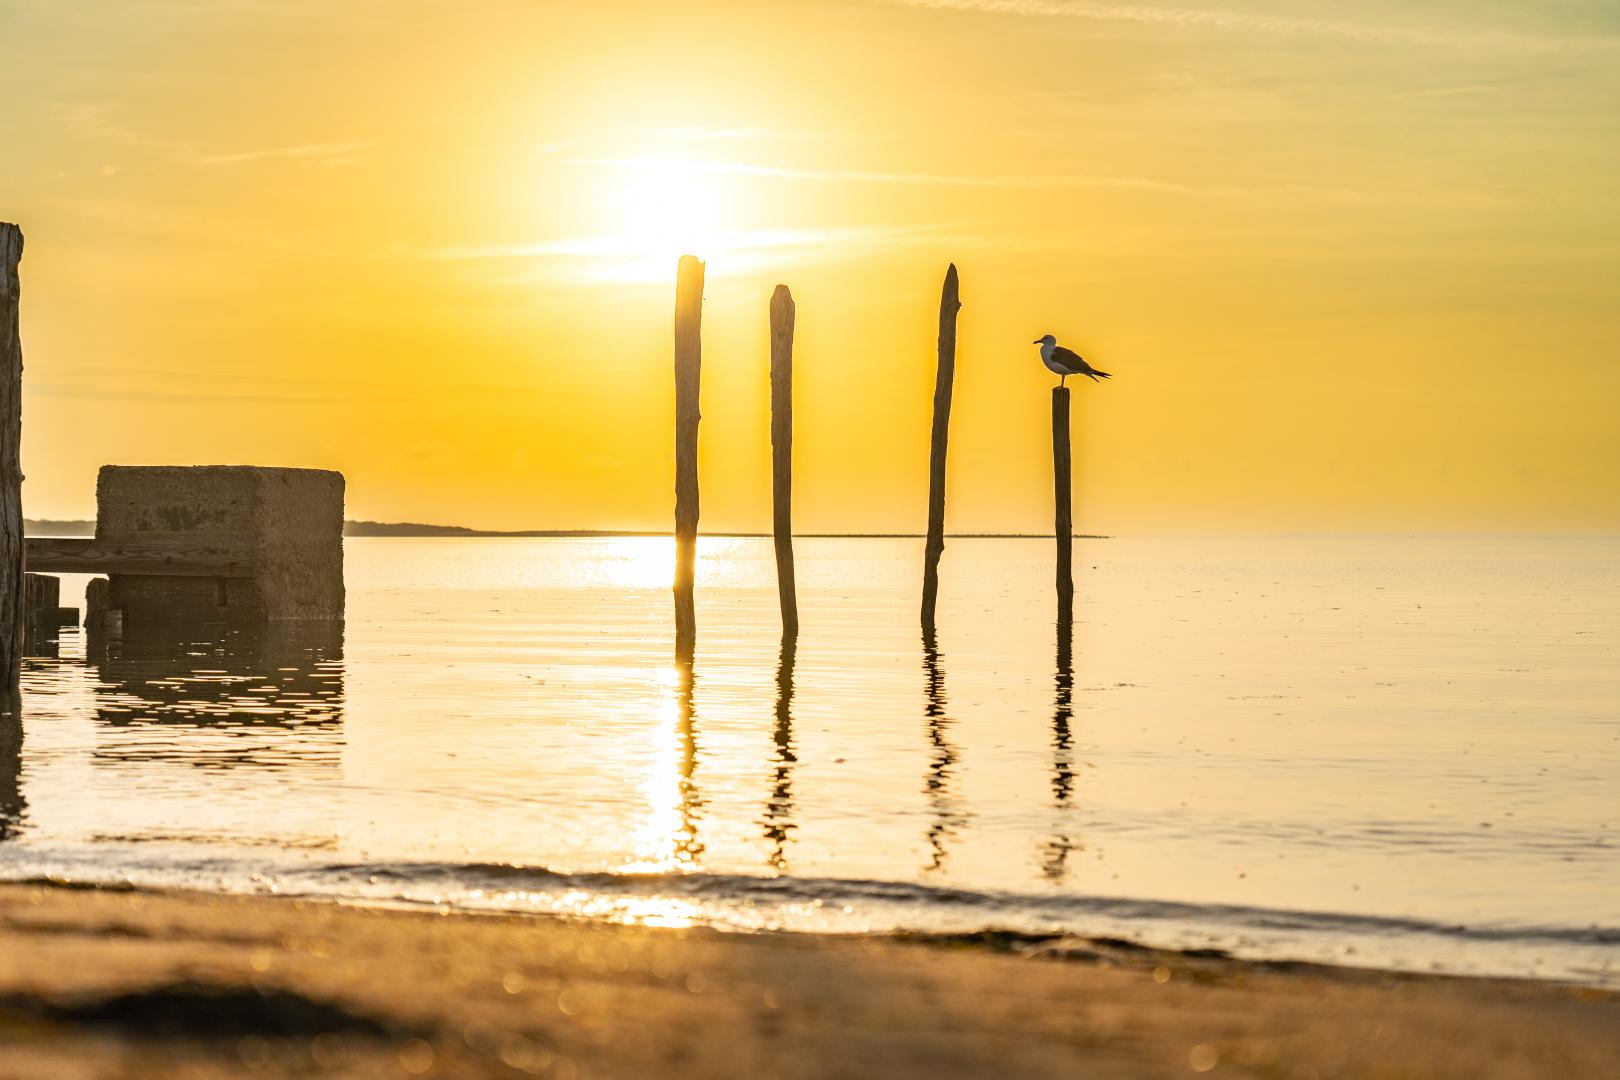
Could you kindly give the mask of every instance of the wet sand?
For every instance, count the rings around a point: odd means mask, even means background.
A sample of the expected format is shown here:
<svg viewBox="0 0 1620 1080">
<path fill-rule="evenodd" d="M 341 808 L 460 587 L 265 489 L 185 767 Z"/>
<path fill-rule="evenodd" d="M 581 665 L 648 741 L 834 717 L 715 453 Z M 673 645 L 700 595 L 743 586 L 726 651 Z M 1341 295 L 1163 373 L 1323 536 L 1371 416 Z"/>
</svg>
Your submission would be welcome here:
<svg viewBox="0 0 1620 1080">
<path fill-rule="evenodd" d="M 970 939 L 842 938 L 805 935 L 743 935 L 574 921 L 349 908 L 280 898 L 86 889 L 29 884 L 0 886 L 0 1077 L 453 1076 L 655 1077 L 961 1076 L 1118 1077 L 1600 1077 L 1620 1075 L 1620 993 L 1529 982 L 1418 976 L 1302 965 L 1257 965 L 1219 957 L 1156 952 L 1111 942 L 1051 941 L 991 935 Z"/>
</svg>

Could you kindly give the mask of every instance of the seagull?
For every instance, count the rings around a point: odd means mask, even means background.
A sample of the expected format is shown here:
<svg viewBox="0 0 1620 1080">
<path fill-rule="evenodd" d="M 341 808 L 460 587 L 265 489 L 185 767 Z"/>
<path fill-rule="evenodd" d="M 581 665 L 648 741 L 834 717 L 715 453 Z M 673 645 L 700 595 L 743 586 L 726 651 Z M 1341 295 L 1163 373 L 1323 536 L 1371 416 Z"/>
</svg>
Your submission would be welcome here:
<svg viewBox="0 0 1620 1080">
<path fill-rule="evenodd" d="M 1061 376 L 1060 385 L 1064 385 L 1067 375 L 1086 375 L 1094 380 L 1112 378 L 1109 373 L 1094 369 L 1082 358 L 1070 349 L 1057 345 L 1055 336 L 1049 334 L 1031 343 L 1040 345 L 1040 356 L 1043 363 L 1049 370 Z"/>
</svg>

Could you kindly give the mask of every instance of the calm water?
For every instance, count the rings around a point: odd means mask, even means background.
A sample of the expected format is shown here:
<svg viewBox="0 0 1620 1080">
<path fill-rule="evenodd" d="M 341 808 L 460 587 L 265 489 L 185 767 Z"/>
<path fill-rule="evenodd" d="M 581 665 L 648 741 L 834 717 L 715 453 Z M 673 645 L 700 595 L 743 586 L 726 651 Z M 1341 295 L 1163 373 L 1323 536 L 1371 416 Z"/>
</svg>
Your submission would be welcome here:
<svg viewBox="0 0 1620 1080">
<path fill-rule="evenodd" d="M 749 928 L 1066 930 L 1264 955 L 1620 983 L 1620 546 L 1611 540 L 1110 540 L 1079 543 L 1079 607 L 1071 645 L 1058 640 L 1050 597 L 1050 540 L 954 540 L 946 549 L 938 640 L 926 642 L 916 628 L 921 541 L 805 539 L 798 543 L 803 631 L 792 654 L 780 643 L 769 541 L 713 539 L 701 545 L 698 650 L 690 671 L 672 665 L 668 540 L 348 540 L 349 620 L 340 635 L 152 654 L 132 646 L 92 659 L 75 631 L 59 656 L 27 662 L 22 749 L 0 737 L 0 874 L 188 885 Z"/>
</svg>

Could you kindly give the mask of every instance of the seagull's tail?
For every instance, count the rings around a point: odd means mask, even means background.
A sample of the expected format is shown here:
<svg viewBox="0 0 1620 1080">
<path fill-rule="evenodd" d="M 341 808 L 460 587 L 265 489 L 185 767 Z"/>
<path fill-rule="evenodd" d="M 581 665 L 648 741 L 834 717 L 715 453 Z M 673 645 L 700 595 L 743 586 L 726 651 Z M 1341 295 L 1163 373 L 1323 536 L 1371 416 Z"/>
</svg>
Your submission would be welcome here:
<svg viewBox="0 0 1620 1080">
<path fill-rule="evenodd" d="M 1095 381 L 1102 379 L 1107 379 L 1111 378 L 1110 373 L 1094 369 L 1085 373 Z"/>
</svg>

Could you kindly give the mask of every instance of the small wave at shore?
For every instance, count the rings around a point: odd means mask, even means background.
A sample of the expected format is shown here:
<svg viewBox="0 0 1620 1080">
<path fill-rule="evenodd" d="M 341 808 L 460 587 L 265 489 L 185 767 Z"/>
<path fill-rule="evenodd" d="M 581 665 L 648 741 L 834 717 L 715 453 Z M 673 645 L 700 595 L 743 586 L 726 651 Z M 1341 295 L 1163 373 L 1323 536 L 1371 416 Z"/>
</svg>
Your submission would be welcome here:
<svg viewBox="0 0 1620 1080">
<path fill-rule="evenodd" d="M 348 880 L 362 876 L 415 889 L 430 883 L 463 888 L 476 883 L 480 891 L 591 892 L 606 895 L 677 897 L 701 901 L 840 904 L 868 903 L 914 905 L 920 909 L 951 908 L 1023 919 L 1035 916 L 1061 921 L 1076 917 L 1097 916 L 1153 921 L 1187 920 L 1235 927 L 1392 935 L 1433 935 L 1483 941 L 1540 941 L 1620 946 L 1620 927 L 1570 927 L 1442 924 L 1424 920 L 1366 915 L 1292 911 L 1224 905 L 1197 905 L 1140 899 L 1063 895 L 1046 896 L 951 889 L 900 881 L 672 872 L 561 872 L 541 866 L 489 863 L 422 863 L 383 867 L 333 865 L 316 872 Z"/>
<path fill-rule="evenodd" d="M 1101 896 L 974 891 L 899 881 L 685 872 L 579 872 L 504 863 L 326 863 L 311 859 L 264 862 L 130 846 L 115 853 L 105 843 L 92 849 L 13 850 L 0 880 L 255 892 L 364 904 L 431 907 L 475 913 L 510 913 L 760 932 L 964 934 L 996 929 L 1040 936 L 1109 937 L 1167 950 L 1216 949 L 1242 959 L 1321 962 L 1366 967 L 1544 979 L 1604 986 L 1620 985 L 1620 927 L 1448 923 L 1379 914 L 1304 911 Z"/>
</svg>

